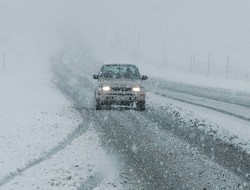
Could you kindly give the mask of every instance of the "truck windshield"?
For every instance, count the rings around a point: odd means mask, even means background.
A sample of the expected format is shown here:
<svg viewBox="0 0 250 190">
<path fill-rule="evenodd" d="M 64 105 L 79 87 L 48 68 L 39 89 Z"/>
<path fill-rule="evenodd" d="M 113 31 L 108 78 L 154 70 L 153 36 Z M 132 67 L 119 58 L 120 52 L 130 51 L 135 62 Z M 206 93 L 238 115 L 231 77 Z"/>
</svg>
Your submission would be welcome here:
<svg viewBox="0 0 250 190">
<path fill-rule="evenodd" d="M 137 79 L 141 78 L 138 68 L 134 65 L 121 65 L 117 64 L 115 65 L 106 65 L 102 66 L 101 70 L 100 71 L 99 76 L 103 78 L 126 78 Z"/>
</svg>

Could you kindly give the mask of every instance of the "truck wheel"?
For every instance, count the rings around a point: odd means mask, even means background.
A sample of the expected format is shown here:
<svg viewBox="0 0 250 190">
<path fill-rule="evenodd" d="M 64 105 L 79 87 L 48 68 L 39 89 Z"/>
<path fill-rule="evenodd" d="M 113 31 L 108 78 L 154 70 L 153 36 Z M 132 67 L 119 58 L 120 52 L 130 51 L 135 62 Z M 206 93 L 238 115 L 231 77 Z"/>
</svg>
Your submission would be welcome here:
<svg viewBox="0 0 250 190">
<path fill-rule="evenodd" d="M 142 111 L 146 110 L 145 109 L 145 102 L 139 102 L 137 103 L 136 104 L 137 110 Z"/>
<path fill-rule="evenodd" d="M 96 102 L 96 110 L 101 110 L 101 107 L 100 103 Z"/>
</svg>

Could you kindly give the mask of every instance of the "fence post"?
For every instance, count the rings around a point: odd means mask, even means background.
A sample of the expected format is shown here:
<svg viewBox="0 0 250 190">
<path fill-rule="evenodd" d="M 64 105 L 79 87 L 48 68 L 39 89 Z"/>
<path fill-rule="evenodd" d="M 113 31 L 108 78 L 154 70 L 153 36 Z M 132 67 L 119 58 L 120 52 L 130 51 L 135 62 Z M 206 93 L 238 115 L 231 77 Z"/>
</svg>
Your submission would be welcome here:
<svg viewBox="0 0 250 190">
<path fill-rule="evenodd" d="M 211 55 L 209 51 L 208 59 L 208 63 L 207 72 L 207 76 L 211 75 L 210 74 L 210 59 Z"/>
<path fill-rule="evenodd" d="M 226 74 L 228 78 L 229 72 L 229 56 L 227 56 L 227 67 Z"/>
<path fill-rule="evenodd" d="M 167 50 L 166 45 L 164 45 L 163 50 L 163 66 L 166 66 L 167 69 L 168 66 L 168 61 Z"/>
<path fill-rule="evenodd" d="M 193 55 L 192 64 L 192 70 L 194 74 L 195 71 L 195 55 Z"/>
</svg>

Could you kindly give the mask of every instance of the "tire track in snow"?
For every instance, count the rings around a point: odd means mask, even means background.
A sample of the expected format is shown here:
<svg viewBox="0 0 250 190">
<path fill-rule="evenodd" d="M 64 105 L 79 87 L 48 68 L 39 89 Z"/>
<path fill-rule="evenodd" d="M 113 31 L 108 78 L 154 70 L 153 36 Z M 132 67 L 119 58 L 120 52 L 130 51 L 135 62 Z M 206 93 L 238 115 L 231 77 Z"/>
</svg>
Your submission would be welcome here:
<svg viewBox="0 0 250 190">
<path fill-rule="evenodd" d="M 155 108 L 153 107 L 149 107 L 150 114 L 146 114 L 140 113 L 153 122 L 159 123 L 160 127 L 166 131 L 174 133 L 177 136 L 185 140 L 190 144 L 195 147 L 196 147 L 213 160 L 217 163 L 229 169 L 235 173 L 250 182 L 250 155 L 245 151 L 241 147 L 235 146 L 229 142 L 225 142 L 219 139 L 216 139 L 213 134 L 209 133 L 205 133 L 204 131 L 198 129 L 198 126 L 194 125 L 193 127 L 192 125 L 186 126 L 187 124 L 183 123 L 182 125 L 181 121 L 174 121 L 174 123 L 170 123 L 169 116 L 164 110 L 159 109 L 159 107 Z M 183 125 L 186 127 L 182 127 Z"/>
<path fill-rule="evenodd" d="M 250 118 L 234 113 L 221 109 L 217 107 L 214 107 L 202 104 L 197 103 L 187 100 L 179 98 L 174 97 L 174 96 L 163 94 L 156 92 L 151 92 L 157 95 L 171 99 L 182 102 L 197 106 L 209 109 L 215 111 L 237 118 L 245 121 L 250 122 Z"/>
<path fill-rule="evenodd" d="M 103 142 L 107 146 L 114 148 L 119 154 L 123 155 L 127 165 L 137 173 L 138 179 L 144 185 L 145 189 L 196 189 L 203 188 L 213 189 L 217 186 L 219 187 L 226 186 L 232 189 L 238 185 L 240 186 L 244 184 L 243 179 L 242 181 L 231 172 L 218 165 L 214 161 L 199 153 L 195 148 L 191 148 L 190 145 L 170 131 L 165 132 L 157 129 L 161 122 L 161 118 L 157 116 L 158 112 L 154 112 L 154 110 L 147 110 L 146 112 L 128 111 L 119 111 L 115 110 L 107 111 L 103 110 L 96 112 L 96 120 L 99 124 L 96 130 L 100 132 Z M 161 123 L 177 127 L 171 116 L 163 118 L 167 120 Z M 155 117 L 153 120 L 150 116 Z M 227 178 L 223 179 L 225 175 Z"/>
<path fill-rule="evenodd" d="M 15 171 L 10 172 L 9 175 L 8 175 L 0 180 L 0 187 L 1 187 L 17 177 L 21 175 L 26 171 L 51 158 L 54 155 L 60 151 L 64 149 L 69 145 L 77 138 L 83 135 L 89 128 L 91 122 L 87 123 L 88 120 L 86 119 L 84 124 L 82 123 L 70 133 L 60 142 L 55 147 L 50 150 L 44 155 L 31 161 L 23 167 L 19 168 Z"/>
<path fill-rule="evenodd" d="M 168 91 L 173 93 L 177 93 L 194 96 L 197 97 L 204 98 L 221 102 L 237 105 L 248 108 L 250 108 L 250 94 L 247 92 L 236 91 L 232 90 L 213 87 L 209 87 L 194 85 L 179 82 L 175 82 L 157 78 L 152 78 L 151 80 L 147 82 L 148 86 L 148 88 L 152 91 L 159 92 L 159 90 L 161 90 Z"/>
<path fill-rule="evenodd" d="M 132 115 L 134 112 L 127 114 L 122 114 L 111 111 L 102 111 L 93 118 L 97 120 L 99 125 L 97 126 L 105 138 L 107 138 L 106 143 L 110 146 L 115 147 L 118 152 L 126 155 L 130 164 L 137 170 L 139 174 L 150 182 L 149 186 L 154 187 L 150 189 L 159 189 L 159 187 L 163 187 L 169 186 L 183 188 L 187 187 L 185 181 L 189 181 L 189 173 L 185 173 L 191 169 L 185 171 L 177 165 L 181 163 L 184 168 L 187 163 L 182 161 L 181 151 L 175 151 L 171 153 L 172 150 L 167 146 L 162 148 L 153 142 L 157 141 L 157 137 L 150 138 L 150 133 L 145 134 L 146 125 L 140 123 L 140 120 L 136 119 L 136 115 L 142 119 L 150 121 L 148 125 L 153 125 L 154 121 L 142 115 L 138 114 Z M 79 88 L 76 86 L 71 84 L 61 76 L 59 81 L 62 92 L 63 91 L 79 105 L 81 106 L 83 100 L 88 99 L 88 93 L 92 88 L 92 84 L 88 82 L 91 77 L 82 77 L 81 81 L 85 81 L 84 85 Z M 162 160 L 166 160 L 169 161 L 168 165 L 162 168 Z M 190 160 L 196 167 L 195 160 L 192 159 L 197 155 L 191 155 Z M 173 150 L 178 148 L 178 144 L 174 144 L 170 141 Z M 217 172 L 216 168 L 215 171 L 210 171 L 212 176 L 216 177 L 212 172 Z M 171 171 L 171 170 L 178 173 L 166 173 L 166 171 Z M 175 155 L 179 156 L 179 160 L 175 160 Z M 196 169 L 193 174 L 197 175 L 198 170 Z M 175 140 L 170 133 L 170 139 Z M 182 179 L 184 173 L 187 179 Z M 185 153 L 185 146 L 181 148 Z M 160 122 L 157 118 L 155 122 Z M 123 118 L 124 122 L 119 121 Z M 214 182 L 220 179 L 214 179 Z M 127 121 L 131 118 L 131 122 Z M 138 123 L 138 127 L 134 122 Z M 196 182 L 202 183 L 200 180 Z M 191 154 L 192 153 L 187 153 L 187 155 Z M 163 151 L 159 151 L 160 148 Z M 199 174 L 203 176 L 203 173 Z M 220 176 L 220 173 L 216 174 Z M 170 122 L 171 120 L 165 121 Z M 209 171 L 208 173 L 207 172 L 209 178 Z M 223 181 L 218 183 L 223 183 Z M 93 112 L 94 115 L 96 112 Z"/>
</svg>

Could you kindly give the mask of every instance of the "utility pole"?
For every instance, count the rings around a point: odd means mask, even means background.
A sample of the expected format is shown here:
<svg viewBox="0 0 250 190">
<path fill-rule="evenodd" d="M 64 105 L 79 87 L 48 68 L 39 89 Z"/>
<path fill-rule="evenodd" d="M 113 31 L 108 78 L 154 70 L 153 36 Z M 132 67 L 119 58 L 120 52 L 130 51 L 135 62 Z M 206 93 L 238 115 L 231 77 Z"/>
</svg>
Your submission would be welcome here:
<svg viewBox="0 0 250 190">
<path fill-rule="evenodd" d="M 227 67 L 226 74 L 228 78 L 229 72 L 229 56 L 227 56 Z"/>
<path fill-rule="evenodd" d="M 137 61 L 139 61 L 139 57 L 140 43 L 140 31 L 138 31 L 137 44 Z"/>
<path fill-rule="evenodd" d="M 135 60 L 136 54 L 136 29 L 134 26 L 134 30 L 133 33 L 134 31 L 133 36 L 133 57 Z"/>
<path fill-rule="evenodd" d="M 129 44 L 130 37 L 129 32 L 130 34 L 130 29 L 128 24 L 127 29 L 126 42 L 126 51 L 130 52 L 129 51 L 129 46 L 130 42 Z"/>
<path fill-rule="evenodd" d="M 190 74 L 192 72 L 192 68 L 193 60 L 193 55 L 191 53 L 190 59 L 190 63 L 189 68 Z"/>
<path fill-rule="evenodd" d="M 116 29 L 116 42 L 117 50 L 121 49 L 120 48 L 120 38 L 119 40 L 120 36 L 119 24 L 117 22 Z"/>
<path fill-rule="evenodd" d="M 211 55 L 209 51 L 208 60 L 207 72 L 207 76 L 211 75 L 210 74 L 210 61 Z"/>
<path fill-rule="evenodd" d="M 107 42 L 107 30 L 106 32 L 107 29 L 107 25 L 106 27 L 107 24 L 106 19 L 107 21 L 106 7 L 104 3 L 103 14 L 103 32 L 104 44 L 106 48 Z"/>
<path fill-rule="evenodd" d="M 162 56 L 163 60 L 163 67 L 165 64 L 165 60 L 166 54 L 165 56 L 166 50 L 165 52 L 166 46 L 164 44 L 163 49 L 163 58 Z"/>
<path fill-rule="evenodd" d="M 163 52 L 163 64 L 165 67 L 165 64 L 167 69 L 168 61 L 167 56 L 167 52 L 166 45 L 164 45 Z"/>
<path fill-rule="evenodd" d="M 194 72 L 195 68 L 195 55 L 191 54 L 190 66 L 189 71 L 190 69 L 190 73 Z"/>
<path fill-rule="evenodd" d="M 196 71 L 195 70 L 195 55 L 193 55 L 192 64 L 192 72 Z"/>
</svg>

